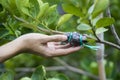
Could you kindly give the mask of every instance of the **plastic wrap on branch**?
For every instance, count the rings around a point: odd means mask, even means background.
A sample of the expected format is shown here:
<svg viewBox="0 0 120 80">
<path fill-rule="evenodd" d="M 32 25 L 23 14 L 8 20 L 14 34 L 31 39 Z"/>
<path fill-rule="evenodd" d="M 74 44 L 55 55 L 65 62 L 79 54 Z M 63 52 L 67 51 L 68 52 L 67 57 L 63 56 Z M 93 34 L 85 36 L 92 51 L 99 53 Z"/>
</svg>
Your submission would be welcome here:
<svg viewBox="0 0 120 80">
<path fill-rule="evenodd" d="M 88 40 L 87 42 L 87 37 L 84 35 L 80 34 L 76 32 L 67 32 L 69 33 L 65 33 L 65 36 L 66 34 L 68 39 L 64 42 L 66 43 L 70 43 L 71 46 L 82 46 L 95 50 L 99 49 L 99 46 L 92 46 L 87 44 Z"/>
</svg>

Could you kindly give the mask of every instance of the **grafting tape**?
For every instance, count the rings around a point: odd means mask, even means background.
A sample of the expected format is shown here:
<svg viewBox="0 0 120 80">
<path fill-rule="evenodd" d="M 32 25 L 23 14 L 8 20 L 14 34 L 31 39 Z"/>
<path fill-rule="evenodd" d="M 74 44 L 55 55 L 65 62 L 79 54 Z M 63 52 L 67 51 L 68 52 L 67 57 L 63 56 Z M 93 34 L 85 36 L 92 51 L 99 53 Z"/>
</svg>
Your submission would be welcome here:
<svg viewBox="0 0 120 80">
<path fill-rule="evenodd" d="M 70 37 L 69 35 L 68 42 L 72 41 L 71 40 L 73 35 L 71 31 L 70 33 Z"/>
<path fill-rule="evenodd" d="M 85 44 L 82 42 L 82 37 L 84 36 L 80 35 L 80 46 L 83 46 L 89 48 L 93 50 L 97 50 L 101 47 L 97 46 L 93 46 Z"/>
<path fill-rule="evenodd" d="M 80 35 L 80 46 L 84 46 L 83 45 L 82 37 L 84 36 Z"/>
<path fill-rule="evenodd" d="M 80 33 L 80 40 L 79 38 L 80 42 L 80 46 L 83 46 L 89 48 L 93 50 L 97 50 L 101 47 L 97 46 L 94 46 L 88 45 L 84 43 L 83 42 L 83 37 Z M 73 37 L 73 33 L 71 31 L 70 34 L 68 38 L 68 42 L 70 43 L 70 41 L 71 41 Z"/>
</svg>

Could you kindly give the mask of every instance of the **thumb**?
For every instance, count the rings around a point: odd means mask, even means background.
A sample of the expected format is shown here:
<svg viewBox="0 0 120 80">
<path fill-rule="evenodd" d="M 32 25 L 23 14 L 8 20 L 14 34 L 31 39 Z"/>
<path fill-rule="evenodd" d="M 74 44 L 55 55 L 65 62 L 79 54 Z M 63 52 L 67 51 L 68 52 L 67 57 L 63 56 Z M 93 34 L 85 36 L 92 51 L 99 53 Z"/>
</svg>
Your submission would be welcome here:
<svg viewBox="0 0 120 80">
<path fill-rule="evenodd" d="M 65 35 L 50 35 L 52 36 L 47 36 L 45 40 L 42 42 L 46 42 L 44 43 L 49 42 L 53 42 L 66 41 L 67 40 L 67 36 Z"/>
</svg>

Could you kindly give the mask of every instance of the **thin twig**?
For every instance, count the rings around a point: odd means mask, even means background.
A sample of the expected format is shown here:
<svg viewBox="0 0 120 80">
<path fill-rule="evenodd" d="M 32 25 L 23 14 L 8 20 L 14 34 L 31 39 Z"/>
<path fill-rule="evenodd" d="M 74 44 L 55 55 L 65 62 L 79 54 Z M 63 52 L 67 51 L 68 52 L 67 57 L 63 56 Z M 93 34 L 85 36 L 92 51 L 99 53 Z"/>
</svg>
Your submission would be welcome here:
<svg viewBox="0 0 120 80">
<path fill-rule="evenodd" d="M 97 35 L 94 28 L 92 28 L 93 33 L 95 37 L 96 37 L 99 42 L 100 40 L 100 39 Z"/>
<path fill-rule="evenodd" d="M 108 45 L 113 47 L 119 50 L 120 50 L 120 46 L 116 44 L 103 40 L 99 41 L 96 41 L 96 42 Z"/>
<path fill-rule="evenodd" d="M 79 73 L 79 74 L 83 74 L 84 75 L 85 74 L 85 75 L 93 78 L 98 80 L 98 77 L 91 74 L 82 70 L 73 67 L 74 67 L 67 65 L 68 67 L 65 66 L 63 65 L 63 66 L 51 66 L 51 67 L 46 67 L 46 69 L 47 71 L 66 71 L 66 70 L 72 71 L 72 72 Z M 17 68 L 15 69 L 16 72 L 22 72 L 22 73 L 34 72 L 35 71 L 35 68 Z M 5 69 L 0 69 L 0 72 L 3 72 L 4 71 L 5 72 Z M 69 67 L 69 68 L 68 67 Z M 87 74 L 87 75 L 86 74 Z"/>
<path fill-rule="evenodd" d="M 37 25 L 38 30 L 48 33 L 59 34 L 64 34 L 64 32 L 57 31 L 53 30 L 49 30 L 42 28 L 38 26 Z"/>
<path fill-rule="evenodd" d="M 57 34 L 64 34 L 64 32 L 57 31 L 53 30 L 44 29 L 44 28 L 37 26 L 38 30 L 48 33 L 52 34 L 50 33 Z M 14 15 L 14 18 L 17 19 L 17 20 L 27 24 L 31 24 L 29 22 L 25 20 Z"/>
<path fill-rule="evenodd" d="M 97 43 L 100 43 L 108 45 L 117 49 L 120 50 L 120 46 L 114 43 L 108 41 L 102 40 L 100 40 L 100 41 L 94 38 L 94 39 Z M 93 38 L 86 34 L 83 36 L 85 36 L 90 39 L 93 39 Z"/>
<path fill-rule="evenodd" d="M 62 71 L 63 69 L 63 71 L 67 69 L 63 66 L 49 66 L 51 67 L 46 67 L 44 68 L 48 71 Z M 15 72 L 26 72 L 24 73 L 28 72 L 32 72 L 35 71 L 35 68 L 23 67 L 21 68 L 15 68 Z M 3 69 L 0 69 L 0 72 L 5 72 L 7 70 Z"/>
<path fill-rule="evenodd" d="M 54 60 L 55 60 L 61 64 L 66 67 L 66 69 L 70 70 L 70 71 L 74 72 L 88 76 L 94 79 L 99 80 L 98 77 L 92 74 L 82 70 L 75 67 L 69 65 L 65 62 L 62 60 L 58 58 L 54 58 Z"/>
<path fill-rule="evenodd" d="M 89 23 L 92 28 L 92 31 L 97 40 L 100 41 L 100 40 L 95 31 L 96 31 L 95 25 L 94 27 L 92 24 L 90 19 L 89 22 Z"/>
<path fill-rule="evenodd" d="M 13 17 L 19 21 L 26 23 L 29 23 L 27 21 L 14 15 Z"/>
<path fill-rule="evenodd" d="M 115 38 L 118 44 L 120 45 L 120 39 L 115 29 L 115 26 L 112 24 L 110 27 L 113 35 L 114 35 Z M 108 8 L 106 11 L 107 16 L 111 18 L 111 13 L 109 7 Z"/>
</svg>

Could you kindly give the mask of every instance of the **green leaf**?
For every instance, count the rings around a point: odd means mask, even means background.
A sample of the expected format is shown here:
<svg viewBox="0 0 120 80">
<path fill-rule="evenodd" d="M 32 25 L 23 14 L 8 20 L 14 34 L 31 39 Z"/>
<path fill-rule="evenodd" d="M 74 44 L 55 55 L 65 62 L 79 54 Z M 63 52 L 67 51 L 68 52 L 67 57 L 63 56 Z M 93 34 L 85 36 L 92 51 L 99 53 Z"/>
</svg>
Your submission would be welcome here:
<svg viewBox="0 0 120 80">
<path fill-rule="evenodd" d="M 72 16 L 72 14 L 66 14 L 62 15 L 58 21 L 57 26 L 59 26 L 68 21 Z"/>
<path fill-rule="evenodd" d="M 93 34 L 88 34 L 90 35 L 87 34 L 88 37 L 90 37 L 90 40 L 89 38 L 86 40 L 90 41 L 89 40 L 93 41 L 97 39 L 96 38 Z"/>
<path fill-rule="evenodd" d="M 14 73 L 11 71 L 7 71 L 7 72 L 3 74 L 0 76 L 0 80 L 14 80 Z"/>
<path fill-rule="evenodd" d="M 52 78 L 48 78 L 47 80 L 69 80 L 68 77 L 64 76 L 66 75 L 61 74 L 57 74 L 56 76 Z"/>
<path fill-rule="evenodd" d="M 88 10 L 88 14 L 91 14 L 93 12 L 95 5 L 93 4 Z"/>
<path fill-rule="evenodd" d="M 3 5 L 1 6 L 7 9 L 9 9 L 8 1 L 4 0 L 0 0 L 0 4 Z"/>
<path fill-rule="evenodd" d="M 42 17 L 43 22 L 45 19 L 45 21 L 48 25 L 56 21 L 58 17 L 58 14 L 56 9 L 57 5 L 53 5 L 49 7 L 46 13 L 45 12 L 43 19 Z"/>
<path fill-rule="evenodd" d="M 100 27 L 102 28 L 98 28 L 96 31 L 96 34 L 99 34 L 107 31 L 109 30 L 103 27 Z"/>
<path fill-rule="evenodd" d="M 40 10 L 39 4 L 37 0 L 31 0 L 29 1 L 30 3 L 30 13 L 32 16 L 32 17 L 36 19 L 38 14 L 39 14 Z"/>
<path fill-rule="evenodd" d="M 92 14 L 92 18 L 95 18 L 97 16 L 106 9 L 109 5 L 109 0 L 96 0 L 94 9 Z"/>
<path fill-rule="evenodd" d="M 105 17 L 107 18 L 102 18 L 97 21 L 96 26 L 97 27 L 105 27 L 111 25 L 115 22 L 114 18 L 113 18 Z"/>
<path fill-rule="evenodd" d="M 51 6 L 50 6 L 47 12 L 47 13 L 51 13 L 56 10 L 57 5 L 53 5 Z"/>
<path fill-rule="evenodd" d="M 99 17 L 97 17 L 93 19 L 91 19 L 91 22 L 92 26 L 96 26 L 97 21 L 102 17 L 97 16 Z"/>
<path fill-rule="evenodd" d="M 31 80 L 31 78 L 27 77 L 23 77 L 23 78 L 19 80 Z"/>
<path fill-rule="evenodd" d="M 49 8 L 49 4 L 47 3 L 43 3 L 45 4 L 40 5 L 40 12 L 38 13 L 37 18 L 38 19 L 44 15 L 48 9 Z"/>
<path fill-rule="evenodd" d="M 28 9 L 30 6 L 29 0 L 16 0 L 16 5 L 20 13 L 23 14 L 23 13 L 31 17 L 30 12 L 29 14 L 29 9 Z"/>
<path fill-rule="evenodd" d="M 21 26 L 31 29 L 35 31 L 37 31 L 37 26 L 34 25 L 29 23 L 22 23 L 19 25 L 23 25 Z"/>
<path fill-rule="evenodd" d="M 6 11 L 8 11 L 13 14 L 19 13 L 18 12 L 18 11 L 16 7 L 15 0 L 0 0 L 0 4 L 2 4 L 2 6 L 5 10 L 6 8 Z M 5 15 L 6 15 L 6 14 L 5 13 Z"/>
<path fill-rule="evenodd" d="M 8 0 L 8 3 L 11 13 L 17 15 L 18 13 L 18 11 L 16 7 L 16 3 L 15 0 Z"/>
<path fill-rule="evenodd" d="M 11 8 L 9 2 L 8 4 L 8 0 L 0 0 L 0 5 L 1 3 L 3 7 L 12 13 L 13 13 L 13 10 Z"/>
<path fill-rule="evenodd" d="M 44 5 L 43 2 L 40 0 L 16 0 L 16 4 L 19 11 L 35 19 L 38 18 L 43 14 L 44 14 L 44 10 L 47 9 L 46 6 L 47 5 L 49 5 L 45 3 Z"/>
<path fill-rule="evenodd" d="M 63 9 L 66 13 L 71 14 L 72 14 L 79 17 L 83 17 L 83 14 L 81 10 L 73 5 L 69 4 L 62 4 Z"/>
<path fill-rule="evenodd" d="M 37 0 L 39 4 L 40 7 L 43 3 L 42 0 Z"/>
<path fill-rule="evenodd" d="M 69 80 L 68 77 L 62 74 L 58 74 L 54 77 L 57 78 L 60 80 Z"/>
<path fill-rule="evenodd" d="M 44 80 L 46 77 L 46 72 L 44 67 L 43 66 L 39 66 L 39 68 L 38 66 L 32 75 L 31 79 L 34 80 Z"/>
<path fill-rule="evenodd" d="M 82 23 L 81 24 L 77 26 L 78 31 L 79 30 L 84 30 L 82 31 L 86 30 L 90 30 L 91 28 L 88 24 Z"/>
<path fill-rule="evenodd" d="M 6 16 L 6 10 L 4 8 L 3 11 L 0 12 L 0 18 L 1 16 L 0 21 L 4 21 Z"/>
<path fill-rule="evenodd" d="M 49 78 L 46 80 L 59 80 L 61 79 L 55 78 Z"/>
</svg>

